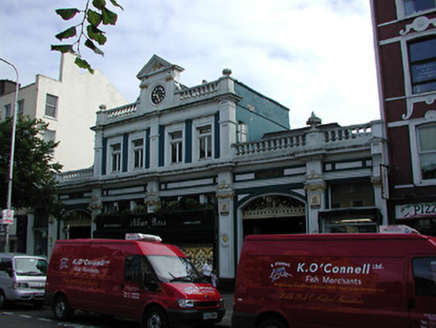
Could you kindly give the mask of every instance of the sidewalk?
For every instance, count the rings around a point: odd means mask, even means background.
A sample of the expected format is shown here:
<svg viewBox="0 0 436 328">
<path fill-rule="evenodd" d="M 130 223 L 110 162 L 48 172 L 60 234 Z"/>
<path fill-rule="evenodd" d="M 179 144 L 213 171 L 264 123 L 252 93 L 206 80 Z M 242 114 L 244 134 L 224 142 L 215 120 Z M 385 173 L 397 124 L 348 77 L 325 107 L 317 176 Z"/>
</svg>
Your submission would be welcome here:
<svg viewBox="0 0 436 328">
<path fill-rule="evenodd" d="M 221 322 L 220 323 L 215 325 L 217 327 L 231 327 L 231 319 L 233 311 L 233 293 L 221 293 L 223 297 L 224 301 L 224 305 L 226 310 L 225 315 Z"/>
</svg>

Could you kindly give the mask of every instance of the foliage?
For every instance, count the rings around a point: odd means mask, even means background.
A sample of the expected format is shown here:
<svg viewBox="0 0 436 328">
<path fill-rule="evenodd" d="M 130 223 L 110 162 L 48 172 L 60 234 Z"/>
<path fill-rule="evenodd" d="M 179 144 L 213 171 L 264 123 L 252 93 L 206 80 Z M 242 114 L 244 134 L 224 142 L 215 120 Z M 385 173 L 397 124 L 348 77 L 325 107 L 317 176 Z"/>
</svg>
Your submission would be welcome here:
<svg viewBox="0 0 436 328">
<path fill-rule="evenodd" d="M 45 214 L 55 214 L 59 208 L 54 196 L 56 192 L 57 185 L 55 174 L 60 172 L 62 165 L 58 163 L 53 163 L 53 153 L 58 143 L 51 141 L 45 141 L 40 136 L 47 130 L 48 124 L 41 120 L 25 118 L 20 114 L 17 118 L 14 163 L 12 191 L 12 207 L 17 209 L 24 208 L 31 208 Z M 11 137 L 12 125 L 12 118 L 10 118 L 0 123 L 0 143 L 2 146 L 0 149 L 0 208 L 5 208 L 7 204 L 7 194 L 9 174 Z"/>
<path fill-rule="evenodd" d="M 76 65 L 93 73 L 94 71 L 89 63 L 85 59 L 81 58 L 81 47 L 82 43 L 96 54 L 101 55 L 105 54 L 96 44 L 100 46 L 104 45 L 107 40 L 105 33 L 99 25 L 116 25 L 118 15 L 114 12 L 108 9 L 106 4 L 106 0 L 87 0 L 85 9 L 81 10 L 74 8 L 69 8 L 57 9 L 56 12 L 63 20 L 68 21 L 80 15 L 82 20 L 76 25 L 70 27 L 56 35 L 56 38 L 62 41 L 76 36 L 76 40 L 72 43 L 59 45 L 52 45 L 50 50 L 59 51 L 62 53 L 71 52 L 79 54 L 75 61 Z M 113 6 L 123 9 L 115 0 L 110 0 Z"/>
</svg>

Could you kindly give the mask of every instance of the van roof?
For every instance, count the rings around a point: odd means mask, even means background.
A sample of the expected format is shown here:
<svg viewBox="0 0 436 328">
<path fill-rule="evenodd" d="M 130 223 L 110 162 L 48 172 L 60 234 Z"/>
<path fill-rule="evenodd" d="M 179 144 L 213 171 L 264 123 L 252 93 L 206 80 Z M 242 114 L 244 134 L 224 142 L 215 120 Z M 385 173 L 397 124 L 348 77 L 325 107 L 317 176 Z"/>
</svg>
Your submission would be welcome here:
<svg viewBox="0 0 436 328">
<path fill-rule="evenodd" d="M 356 240 L 422 240 L 426 239 L 436 244 L 436 237 L 429 236 L 417 234 L 391 234 L 369 233 L 337 233 L 333 234 L 291 234 L 261 235 L 252 235 L 246 236 L 245 241 L 264 241 L 295 240 L 302 241 L 306 240 L 319 241 L 326 241 L 331 240 L 338 241 L 345 240 L 343 241 Z"/>
<path fill-rule="evenodd" d="M 157 255 L 172 256 L 187 257 L 177 246 L 155 242 L 136 240 L 110 239 L 74 239 L 72 240 L 59 240 L 55 243 L 58 245 L 64 245 L 70 247 L 76 245 L 100 245 L 111 246 L 118 249 L 129 248 L 129 252 L 137 251 L 139 250 L 141 254 L 148 255 Z"/>
<path fill-rule="evenodd" d="M 7 258 L 17 258 L 15 257 L 32 258 L 48 260 L 43 256 L 35 255 L 33 255 L 22 253 L 0 253 L 0 257 Z"/>
<path fill-rule="evenodd" d="M 321 233 L 319 234 L 304 234 L 286 235 L 282 234 L 272 235 L 250 235 L 244 238 L 247 240 L 281 240 L 298 239 L 305 240 L 303 239 L 322 240 L 339 240 L 362 239 L 366 240 L 371 239 L 409 239 L 428 239 L 435 240 L 436 238 L 434 237 L 416 234 L 411 234 L 401 233 L 397 234 L 391 233 L 392 234 L 372 233 Z"/>
</svg>

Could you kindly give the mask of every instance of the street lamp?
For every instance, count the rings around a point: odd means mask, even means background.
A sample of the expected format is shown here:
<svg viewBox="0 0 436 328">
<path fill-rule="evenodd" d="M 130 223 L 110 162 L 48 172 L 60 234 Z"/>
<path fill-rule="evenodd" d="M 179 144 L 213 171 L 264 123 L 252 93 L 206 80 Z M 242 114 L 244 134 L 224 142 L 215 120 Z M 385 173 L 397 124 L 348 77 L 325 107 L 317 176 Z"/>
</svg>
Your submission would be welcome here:
<svg viewBox="0 0 436 328">
<path fill-rule="evenodd" d="M 15 99 L 14 103 L 12 107 L 13 118 L 12 127 L 11 144 L 10 155 L 10 162 L 8 183 L 7 206 L 6 212 L 11 213 L 12 192 L 13 172 L 14 161 L 15 147 L 15 139 L 17 118 L 18 106 L 19 77 L 18 71 L 14 65 L 4 59 L 0 58 L 0 62 L 1 61 L 11 66 L 14 70 L 16 74 L 16 82 Z M 9 236 L 8 227 L 10 223 L 9 221 L 5 226 L 5 252 L 9 252 Z M 13 218 L 13 210 L 12 212 L 12 220 Z M 5 219 L 3 218 L 3 224 Z"/>
</svg>

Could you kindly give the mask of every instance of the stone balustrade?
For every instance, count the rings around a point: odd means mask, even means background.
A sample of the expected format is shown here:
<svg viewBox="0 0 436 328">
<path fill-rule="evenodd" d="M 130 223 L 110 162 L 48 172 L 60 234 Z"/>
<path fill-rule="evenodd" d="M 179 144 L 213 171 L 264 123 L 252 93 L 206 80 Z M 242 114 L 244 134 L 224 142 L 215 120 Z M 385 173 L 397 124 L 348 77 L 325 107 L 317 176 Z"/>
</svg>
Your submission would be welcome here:
<svg viewBox="0 0 436 328">
<path fill-rule="evenodd" d="M 236 156 L 240 156 L 258 153 L 263 153 L 271 151 L 275 151 L 279 150 L 295 148 L 296 147 L 305 146 L 306 142 L 305 135 L 298 135 L 294 136 L 279 137 L 268 139 L 262 139 L 257 141 L 245 143 L 235 144 L 234 146 L 236 150 Z"/>
<path fill-rule="evenodd" d="M 91 166 L 91 168 L 84 169 L 71 171 L 60 173 L 57 177 L 58 181 L 60 182 L 64 182 L 78 180 L 84 180 L 84 179 L 93 177 L 94 170 Z"/>
<path fill-rule="evenodd" d="M 211 95 L 218 92 L 218 89 L 219 81 L 212 81 L 214 82 L 206 83 L 190 88 L 182 90 L 177 92 L 179 94 L 180 98 L 181 101 L 186 100 L 190 100 L 196 98 L 198 98 Z"/>
</svg>

